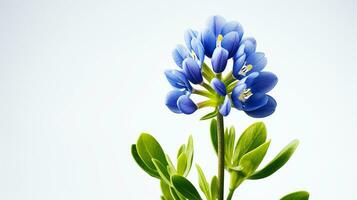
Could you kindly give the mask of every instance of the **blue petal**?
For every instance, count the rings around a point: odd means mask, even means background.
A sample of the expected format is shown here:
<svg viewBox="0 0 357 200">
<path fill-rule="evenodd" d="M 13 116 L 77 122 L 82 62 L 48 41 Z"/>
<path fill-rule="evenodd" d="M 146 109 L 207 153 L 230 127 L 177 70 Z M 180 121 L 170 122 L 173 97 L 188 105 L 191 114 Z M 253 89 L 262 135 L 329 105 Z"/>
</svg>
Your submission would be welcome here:
<svg viewBox="0 0 357 200">
<path fill-rule="evenodd" d="M 255 52 L 256 50 L 257 43 L 256 42 L 255 38 L 251 37 L 246 37 L 248 38 L 244 38 L 241 42 L 241 45 L 244 45 L 244 52 L 248 55 L 249 55 Z"/>
<path fill-rule="evenodd" d="M 240 39 L 239 34 L 236 32 L 230 32 L 224 36 L 222 41 L 221 46 L 229 52 L 229 58 L 233 57 L 236 53 L 239 47 Z"/>
<path fill-rule="evenodd" d="M 233 72 L 232 72 L 234 77 L 239 80 L 240 80 L 245 76 L 240 75 L 239 73 L 242 68 L 244 65 L 246 58 L 245 54 L 242 55 L 242 56 L 237 59 L 233 61 Z"/>
<path fill-rule="evenodd" d="M 213 88 L 217 93 L 218 94 L 221 96 L 226 96 L 227 92 L 225 84 L 223 82 L 216 78 L 213 78 L 211 81 L 211 85 Z"/>
<path fill-rule="evenodd" d="M 278 79 L 276 75 L 270 72 L 262 71 L 264 72 L 259 72 L 259 74 L 256 78 L 255 76 L 254 80 L 248 85 L 249 89 L 250 87 L 253 94 L 258 93 L 266 93 L 273 89 L 274 88 L 278 81 Z"/>
<path fill-rule="evenodd" d="M 221 47 L 218 47 L 214 50 L 211 61 L 213 69 L 216 73 L 220 73 L 224 71 L 226 67 L 227 63 L 228 55 L 228 51 Z"/>
<path fill-rule="evenodd" d="M 193 29 L 190 29 L 186 30 L 184 34 L 184 38 L 186 45 L 188 49 L 192 49 L 191 44 L 192 39 L 197 37 L 198 34 L 197 31 L 191 30 Z"/>
<path fill-rule="evenodd" d="M 262 71 L 267 64 L 267 60 L 264 53 L 258 52 L 250 54 L 247 58 L 246 63 L 248 66 L 249 64 L 253 66 L 252 70 L 254 70 L 256 72 Z"/>
<path fill-rule="evenodd" d="M 177 101 L 180 96 L 185 95 L 186 92 L 184 91 L 178 90 L 175 90 L 171 91 L 167 94 L 166 99 L 166 103 L 165 103 L 166 105 L 172 112 L 177 113 L 182 113 L 179 109 L 177 105 Z"/>
<path fill-rule="evenodd" d="M 213 52 L 216 47 L 216 38 L 215 36 L 210 30 L 206 29 L 207 30 L 203 31 L 201 40 L 204 47 L 205 53 L 207 57 L 211 58 Z"/>
<path fill-rule="evenodd" d="M 180 89 L 185 89 L 188 91 L 192 91 L 192 87 L 188 81 L 184 73 L 180 71 L 176 70 L 166 70 L 165 73 L 165 75 L 170 84 L 174 87 Z"/>
<path fill-rule="evenodd" d="M 197 110 L 198 108 L 196 104 L 189 98 L 189 95 L 182 95 L 184 96 L 180 96 L 177 102 L 177 105 L 181 112 L 185 114 L 191 114 Z"/>
<path fill-rule="evenodd" d="M 275 111 L 277 104 L 275 100 L 275 99 L 268 95 L 268 99 L 267 103 L 263 106 L 256 110 L 250 111 L 246 111 L 246 115 L 247 114 L 252 117 L 257 118 L 261 118 L 266 117 L 270 115 Z"/>
<path fill-rule="evenodd" d="M 268 99 L 268 96 L 265 94 L 259 93 L 255 93 L 257 94 L 254 94 L 250 97 L 244 102 L 243 110 L 246 111 L 252 111 L 257 109 L 263 106 L 267 103 Z"/>
<path fill-rule="evenodd" d="M 203 79 L 201 69 L 197 62 L 191 58 L 186 58 L 183 62 L 183 69 L 185 73 L 188 80 L 194 84 L 198 84 L 202 83 Z"/>
<path fill-rule="evenodd" d="M 212 32 L 215 36 L 216 38 L 221 32 L 223 27 L 226 23 L 226 21 L 222 16 L 216 15 L 217 16 L 213 16 L 208 19 L 207 24 L 207 28 L 212 31 Z"/>
<path fill-rule="evenodd" d="M 239 58 L 243 55 L 245 55 L 245 45 L 244 44 L 240 44 L 240 45 L 236 53 L 233 58 L 235 60 Z"/>
<path fill-rule="evenodd" d="M 184 59 L 190 56 L 189 52 L 186 47 L 185 47 L 182 45 L 177 45 L 175 49 L 172 52 L 172 56 L 175 62 L 178 66 L 182 68 L 182 63 Z"/>
<path fill-rule="evenodd" d="M 233 21 L 230 22 L 226 23 L 222 29 L 221 34 L 224 36 L 229 33 L 233 31 L 238 33 L 239 35 L 240 40 L 243 35 L 243 28 L 240 23 Z"/>
<path fill-rule="evenodd" d="M 191 46 L 193 50 L 198 58 L 201 64 L 203 63 L 205 54 L 204 52 L 204 48 L 200 40 L 196 38 L 193 38 L 191 41 Z"/>
<path fill-rule="evenodd" d="M 227 116 L 230 112 L 231 108 L 231 103 L 229 97 L 227 96 L 224 101 L 222 105 L 220 106 L 219 111 L 223 116 Z"/>
<path fill-rule="evenodd" d="M 248 86 L 246 87 L 250 87 L 254 82 L 256 77 L 257 78 L 258 77 L 260 73 L 258 72 L 254 72 L 250 74 L 242 79 L 241 82 L 243 82 Z"/>
<path fill-rule="evenodd" d="M 231 96 L 232 102 L 235 107 L 239 110 L 242 110 L 243 109 L 243 105 L 241 101 L 239 99 L 240 94 L 244 91 L 245 88 L 246 90 L 246 84 L 244 83 L 238 83 L 238 84 L 233 90 Z"/>
</svg>

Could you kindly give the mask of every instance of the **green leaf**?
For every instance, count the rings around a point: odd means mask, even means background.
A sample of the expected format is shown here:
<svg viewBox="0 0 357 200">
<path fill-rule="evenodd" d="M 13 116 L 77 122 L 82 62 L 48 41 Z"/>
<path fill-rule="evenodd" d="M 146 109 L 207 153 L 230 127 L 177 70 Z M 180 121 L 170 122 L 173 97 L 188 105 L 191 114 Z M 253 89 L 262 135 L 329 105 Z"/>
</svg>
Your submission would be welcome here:
<svg viewBox="0 0 357 200">
<path fill-rule="evenodd" d="M 180 193 L 186 198 L 190 200 L 202 200 L 197 190 L 194 186 L 190 181 L 183 177 L 178 175 L 175 175 L 171 177 L 171 181 L 175 189 Z"/>
<path fill-rule="evenodd" d="M 234 154 L 232 160 L 233 158 L 233 165 L 236 166 L 239 162 L 243 155 L 251 151 L 259 146 L 265 142 L 267 134 L 266 129 L 264 123 L 260 122 L 257 122 L 248 127 L 242 134 L 239 139 L 235 148 Z"/>
<path fill-rule="evenodd" d="M 211 141 L 213 145 L 214 149 L 217 154 L 218 150 L 218 145 L 217 130 L 217 121 L 216 119 L 212 119 L 211 122 L 210 127 L 210 131 Z"/>
<path fill-rule="evenodd" d="M 142 133 L 139 138 L 136 145 L 137 151 L 139 155 L 147 166 L 154 169 L 156 167 L 155 166 L 152 160 L 153 158 L 158 160 L 165 166 L 168 164 L 166 160 L 164 151 L 163 150 L 160 145 L 154 137 L 149 134 L 145 133 Z"/>
<path fill-rule="evenodd" d="M 182 199 L 179 194 L 178 195 L 175 189 L 176 188 L 170 187 L 170 188 L 170 192 L 171 194 L 174 199 L 175 200 L 181 200 Z"/>
<path fill-rule="evenodd" d="M 190 135 L 187 143 L 186 153 L 187 157 L 187 166 L 184 174 L 182 174 L 186 177 L 189 173 L 191 169 L 194 155 L 194 147 L 192 135 Z"/>
<path fill-rule="evenodd" d="M 218 191 L 219 187 L 218 180 L 217 176 L 214 176 L 211 181 L 211 192 L 212 200 L 216 200 L 218 197 Z"/>
<path fill-rule="evenodd" d="M 270 144 L 270 140 L 263 144 L 246 154 L 242 157 L 239 163 L 239 171 L 243 173 L 243 175 L 247 177 L 254 173 L 265 156 Z"/>
<path fill-rule="evenodd" d="M 153 160 L 152 160 L 161 178 L 161 180 L 165 181 L 168 184 L 170 184 L 170 174 L 168 172 L 167 167 L 162 164 L 159 160 L 153 158 Z"/>
<path fill-rule="evenodd" d="M 177 156 L 177 160 L 181 154 L 181 153 L 186 151 L 186 145 L 184 144 L 182 145 L 181 145 L 178 151 Z"/>
<path fill-rule="evenodd" d="M 235 130 L 233 126 L 227 132 L 227 136 L 225 136 L 225 150 L 226 166 L 231 166 L 232 156 L 234 151 L 235 137 Z"/>
<path fill-rule="evenodd" d="M 308 200 L 309 198 L 309 193 L 305 191 L 296 191 L 298 192 L 291 193 L 281 198 L 281 200 Z"/>
<path fill-rule="evenodd" d="M 174 174 L 178 173 L 177 172 L 174 165 L 173 164 L 169 156 L 166 154 L 166 159 L 168 163 L 167 169 L 170 175 Z"/>
<path fill-rule="evenodd" d="M 174 200 L 172 196 L 171 197 L 170 186 L 163 181 L 161 179 L 160 184 L 161 190 L 163 194 L 164 199 L 169 200 Z"/>
<path fill-rule="evenodd" d="M 294 140 L 291 142 L 281 150 L 273 160 L 269 162 L 266 166 L 261 169 L 257 171 L 251 176 L 250 175 L 249 179 L 261 179 L 269 176 L 276 172 L 278 170 L 288 161 L 295 151 L 299 143 L 299 141 L 298 140 Z"/>
<path fill-rule="evenodd" d="M 199 179 L 199 185 L 201 190 L 205 195 L 208 200 L 209 200 L 213 199 L 211 197 L 211 192 L 210 187 L 204 174 L 201 168 L 197 163 L 196 165 L 197 170 Z"/>
<path fill-rule="evenodd" d="M 200 118 L 200 120 L 207 120 L 217 116 L 218 111 L 216 108 L 215 110 L 207 114 Z"/>
<path fill-rule="evenodd" d="M 179 157 L 177 163 L 177 173 L 180 175 L 184 175 L 185 172 L 187 167 L 187 157 L 185 152 L 183 152 Z"/>
<path fill-rule="evenodd" d="M 139 166 L 147 173 L 151 176 L 156 178 L 160 178 L 160 177 L 157 171 L 156 170 L 151 168 L 146 165 L 140 157 L 138 153 L 137 152 L 136 146 L 134 143 L 131 147 L 131 152 L 134 159 Z"/>
</svg>

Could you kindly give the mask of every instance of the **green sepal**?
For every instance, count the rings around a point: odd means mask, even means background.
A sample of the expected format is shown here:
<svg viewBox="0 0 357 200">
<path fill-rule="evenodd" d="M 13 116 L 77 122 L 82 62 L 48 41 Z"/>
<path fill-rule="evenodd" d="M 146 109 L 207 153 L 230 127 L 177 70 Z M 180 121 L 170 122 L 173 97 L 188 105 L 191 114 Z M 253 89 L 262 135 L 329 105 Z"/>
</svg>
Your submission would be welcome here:
<svg viewBox="0 0 357 200">
<path fill-rule="evenodd" d="M 151 176 L 156 178 L 160 178 L 160 177 L 157 171 L 156 170 L 151 168 L 146 165 L 140 157 L 137 151 L 136 146 L 134 143 L 131 147 L 131 153 L 134 159 L 139 166 L 147 173 Z"/>
<path fill-rule="evenodd" d="M 298 140 L 294 140 L 291 142 L 280 151 L 274 159 L 269 162 L 266 166 L 261 169 L 257 171 L 252 175 L 247 179 L 261 179 L 269 176 L 276 172 L 278 170 L 288 161 L 295 151 L 299 143 L 299 141 Z"/>
<path fill-rule="evenodd" d="M 264 123 L 260 122 L 256 122 L 248 127 L 242 134 L 238 140 L 235 149 L 232 159 L 233 163 L 233 166 L 237 166 L 242 156 L 256 148 L 262 144 L 266 141 L 267 133 Z"/>
<path fill-rule="evenodd" d="M 218 111 L 216 108 L 215 110 L 207 114 L 200 118 L 200 120 L 206 120 L 216 117 L 218 113 Z"/>
<path fill-rule="evenodd" d="M 217 155 L 218 151 L 218 142 L 217 127 L 217 121 L 216 119 L 212 119 L 211 122 L 210 127 L 210 131 L 211 141 L 214 149 Z"/>
<path fill-rule="evenodd" d="M 162 148 L 155 138 L 149 134 L 145 133 L 142 133 L 139 138 L 137 142 L 136 147 L 138 154 L 143 161 L 148 167 L 152 168 L 156 168 L 152 160 L 152 159 L 156 159 L 158 160 L 165 166 L 168 164 L 166 160 L 165 154 Z"/>
<path fill-rule="evenodd" d="M 197 190 L 191 182 L 184 177 L 182 176 L 177 175 L 173 175 L 171 178 L 171 182 L 175 189 L 186 198 L 190 200 L 202 200 L 202 199 Z"/>
<path fill-rule="evenodd" d="M 280 200 L 308 200 L 309 198 L 309 193 L 305 191 L 296 191 L 298 192 L 294 192 L 287 195 L 281 198 Z"/>
</svg>

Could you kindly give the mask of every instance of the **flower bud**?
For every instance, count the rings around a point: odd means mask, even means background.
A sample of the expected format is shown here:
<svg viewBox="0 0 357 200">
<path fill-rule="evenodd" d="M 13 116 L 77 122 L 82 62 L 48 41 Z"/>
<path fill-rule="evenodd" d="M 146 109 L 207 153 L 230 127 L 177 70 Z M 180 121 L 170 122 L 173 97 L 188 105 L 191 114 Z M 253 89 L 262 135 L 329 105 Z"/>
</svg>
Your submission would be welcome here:
<svg viewBox="0 0 357 200">
<path fill-rule="evenodd" d="M 231 108 L 231 104 L 230 100 L 228 96 L 226 96 L 224 101 L 222 105 L 220 106 L 219 111 L 223 116 L 227 116 L 230 112 Z"/>
<path fill-rule="evenodd" d="M 197 31 L 191 30 L 193 29 L 190 29 L 186 30 L 184 34 L 184 38 L 187 48 L 191 50 L 192 48 L 191 43 L 192 39 L 197 37 L 198 35 Z"/>
<path fill-rule="evenodd" d="M 256 50 L 256 49 L 257 44 L 255 38 L 251 37 L 247 37 L 242 40 L 240 45 L 244 45 L 244 53 L 248 55 L 249 55 L 255 52 Z"/>
<path fill-rule="evenodd" d="M 177 90 L 173 90 L 168 93 L 166 97 L 166 101 L 165 103 L 166 105 L 172 112 L 177 113 L 182 113 L 178 107 L 177 104 L 177 100 L 178 102 L 179 97 L 185 95 L 186 92 L 185 91 Z"/>
<path fill-rule="evenodd" d="M 223 82 L 216 78 L 213 78 L 211 81 L 211 85 L 213 88 L 217 93 L 218 94 L 221 96 L 226 96 L 227 92 L 225 84 Z"/>
<path fill-rule="evenodd" d="M 216 73 L 220 73 L 224 71 L 226 67 L 227 63 L 228 55 L 228 51 L 221 47 L 217 47 L 214 51 L 212 56 L 211 61 L 213 69 Z"/>
<path fill-rule="evenodd" d="M 181 68 L 182 68 L 182 63 L 184 59 L 190 56 L 188 49 L 182 45 L 177 45 L 175 49 L 172 51 L 172 55 L 173 59 L 177 65 Z"/>
<path fill-rule="evenodd" d="M 191 91 L 192 89 L 192 87 L 188 81 L 184 73 L 180 71 L 176 70 L 166 70 L 165 73 L 165 75 L 170 84 L 174 87 L 180 89 L 184 89 L 188 91 Z"/>
<path fill-rule="evenodd" d="M 186 58 L 183 62 L 183 69 L 188 80 L 194 84 L 198 84 L 202 83 L 203 79 L 201 69 L 197 62 L 191 58 Z"/>
<path fill-rule="evenodd" d="M 202 64 L 204 60 L 205 53 L 204 48 L 200 40 L 196 38 L 193 38 L 191 41 L 191 46 L 194 53 L 197 58 L 200 62 L 200 64 Z"/>
<path fill-rule="evenodd" d="M 234 56 L 238 49 L 239 48 L 240 38 L 239 34 L 236 32 L 229 32 L 228 34 L 224 35 L 223 39 L 221 43 L 222 47 L 228 51 L 229 53 L 228 58 L 230 58 Z"/>
<path fill-rule="evenodd" d="M 180 96 L 177 102 L 177 105 L 181 112 L 185 114 L 191 114 L 195 112 L 198 108 L 196 104 L 189 98 L 189 95 L 182 95 L 184 96 Z"/>
</svg>

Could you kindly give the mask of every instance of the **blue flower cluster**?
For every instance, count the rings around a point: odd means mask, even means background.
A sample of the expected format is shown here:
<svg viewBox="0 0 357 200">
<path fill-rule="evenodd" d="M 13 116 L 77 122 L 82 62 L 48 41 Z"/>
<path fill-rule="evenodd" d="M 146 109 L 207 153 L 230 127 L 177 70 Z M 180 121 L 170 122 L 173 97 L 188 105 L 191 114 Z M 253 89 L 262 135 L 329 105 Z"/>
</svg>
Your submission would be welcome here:
<svg viewBox="0 0 357 200">
<path fill-rule="evenodd" d="M 214 107 L 216 112 L 220 112 L 223 116 L 227 116 L 230 112 L 232 107 L 243 111 L 251 117 L 260 118 L 271 115 L 275 110 L 277 104 L 273 97 L 266 94 L 274 88 L 277 83 L 278 79 L 276 75 L 270 72 L 262 71 L 268 63 L 264 53 L 255 51 L 257 44 L 255 39 L 251 37 L 243 37 L 243 27 L 237 22 L 233 21 L 227 22 L 222 16 L 213 16 L 208 19 L 207 24 L 203 31 L 199 32 L 192 30 L 187 30 L 184 35 L 186 46 L 178 44 L 172 53 L 173 58 L 179 69 L 169 70 L 165 71 L 166 78 L 174 88 L 166 97 L 166 105 L 172 112 L 176 113 L 193 114 L 198 108 L 209 107 Z M 198 103 L 195 103 L 190 96 L 193 94 L 200 95 L 209 99 Z M 233 67 L 227 72 L 225 72 L 229 59 L 233 60 Z M 205 63 L 205 59 L 211 59 L 211 68 Z"/>
</svg>

